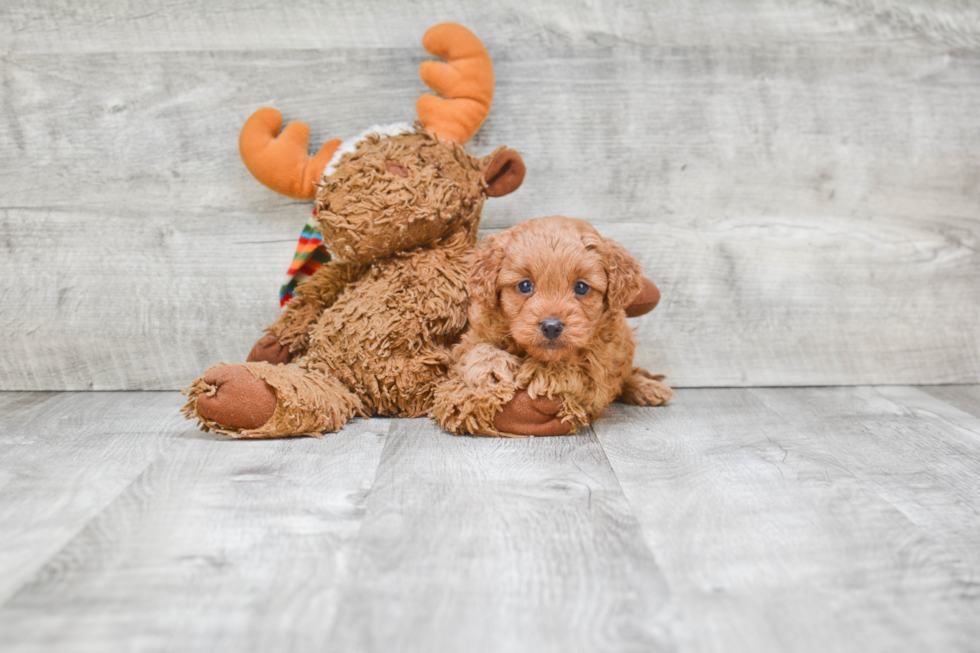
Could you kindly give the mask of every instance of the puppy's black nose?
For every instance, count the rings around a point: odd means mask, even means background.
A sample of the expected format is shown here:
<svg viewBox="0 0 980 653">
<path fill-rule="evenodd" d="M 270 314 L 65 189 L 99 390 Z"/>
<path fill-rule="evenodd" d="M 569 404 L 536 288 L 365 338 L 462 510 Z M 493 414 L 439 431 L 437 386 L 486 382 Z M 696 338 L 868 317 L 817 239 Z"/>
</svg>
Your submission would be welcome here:
<svg viewBox="0 0 980 653">
<path fill-rule="evenodd" d="M 544 336 L 550 339 L 555 339 L 562 333 L 564 326 L 563 321 L 556 319 L 546 319 L 539 322 L 540 329 Z"/>
</svg>

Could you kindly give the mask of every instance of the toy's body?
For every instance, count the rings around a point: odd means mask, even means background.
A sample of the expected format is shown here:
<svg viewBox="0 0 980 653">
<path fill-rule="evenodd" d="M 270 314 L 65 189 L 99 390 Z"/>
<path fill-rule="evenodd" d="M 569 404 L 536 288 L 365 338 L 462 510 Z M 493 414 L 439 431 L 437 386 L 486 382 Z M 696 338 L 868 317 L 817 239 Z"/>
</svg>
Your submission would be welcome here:
<svg viewBox="0 0 980 653">
<path fill-rule="evenodd" d="M 431 405 L 432 383 L 446 372 L 449 346 L 456 342 L 466 323 L 466 257 L 473 246 L 486 191 L 485 176 L 494 155 L 482 160 L 468 155 L 459 147 L 448 147 L 426 133 L 412 133 L 383 139 L 369 138 L 352 154 L 342 159 L 337 171 L 324 181 L 317 198 L 317 215 L 325 241 L 341 262 L 331 261 L 317 271 L 268 330 L 283 345 L 288 347 L 299 368 L 326 374 L 343 384 L 357 399 L 357 407 L 366 414 L 415 417 L 426 414 Z"/>
<path fill-rule="evenodd" d="M 198 418 L 204 427 L 242 438 L 314 434 L 340 429 L 352 415 L 423 416 L 431 409 L 433 385 L 448 369 L 451 348 L 466 325 L 466 256 L 474 245 L 482 206 L 487 196 L 502 196 L 518 188 L 524 176 L 523 163 L 516 152 L 502 148 L 482 159 L 468 155 L 461 146 L 479 126 L 488 111 L 493 87 L 492 66 L 485 48 L 467 29 L 447 23 L 430 29 L 423 42 L 427 50 L 446 58 L 449 64 L 424 63 L 422 78 L 450 100 L 423 95 L 416 108 L 423 123 L 402 134 L 366 137 L 329 165 L 316 193 L 315 217 L 332 259 L 296 288 L 298 292 L 242 365 L 215 365 L 189 387 L 185 415 Z M 296 197 L 312 196 L 313 182 L 341 144 L 331 140 L 312 158 L 306 153 L 308 129 L 293 122 L 280 135 L 281 117 L 275 110 L 262 109 L 245 124 L 241 140 L 242 155 L 253 174 L 271 188 Z"/>
<path fill-rule="evenodd" d="M 636 405 L 658 405 L 670 399 L 674 393 L 656 377 L 632 365 L 635 346 L 624 310 L 640 290 L 643 278 L 639 264 L 619 244 L 603 238 L 586 222 L 557 216 L 529 221 L 488 238 L 475 254 L 468 278 L 472 304 L 468 330 L 453 352 L 455 362 L 449 375 L 437 386 L 433 417 L 450 432 L 492 436 L 565 434 L 594 421 L 614 399 Z"/>
<path fill-rule="evenodd" d="M 298 366 L 323 370 L 353 391 L 366 414 L 413 417 L 427 414 L 431 401 L 431 385 L 446 370 L 448 345 L 457 340 L 466 322 L 462 281 L 465 277 L 466 257 L 473 240 L 462 233 L 453 242 L 396 255 L 367 266 L 351 266 L 330 262 L 303 289 L 303 293 L 269 329 L 284 343 L 289 343 L 293 336 L 309 328 L 309 352 L 297 361 Z M 304 325 L 293 319 L 305 317 L 313 285 L 337 286 L 350 278 L 331 305 L 328 298 L 321 296 L 312 301 L 326 305 L 316 322 Z M 302 348 L 300 335 L 293 341 Z"/>
<path fill-rule="evenodd" d="M 280 400 L 273 417 L 258 425 L 247 423 L 224 424 L 208 419 L 208 412 L 201 415 L 204 424 L 217 431 L 245 437 L 315 434 L 339 429 L 353 414 L 417 417 L 426 415 L 431 407 L 434 382 L 445 375 L 450 360 L 449 346 L 457 340 L 466 323 L 465 296 L 466 258 L 474 243 L 473 235 L 461 231 L 429 247 L 415 248 L 363 265 L 328 262 L 310 280 L 300 286 L 299 292 L 268 331 L 291 350 L 292 363 L 275 365 L 267 362 L 251 362 L 241 366 L 271 386 Z M 212 386 L 221 379 L 204 376 L 205 385 Z M 198 398 L 205 409 L 209 396 Z"/>
</svg>

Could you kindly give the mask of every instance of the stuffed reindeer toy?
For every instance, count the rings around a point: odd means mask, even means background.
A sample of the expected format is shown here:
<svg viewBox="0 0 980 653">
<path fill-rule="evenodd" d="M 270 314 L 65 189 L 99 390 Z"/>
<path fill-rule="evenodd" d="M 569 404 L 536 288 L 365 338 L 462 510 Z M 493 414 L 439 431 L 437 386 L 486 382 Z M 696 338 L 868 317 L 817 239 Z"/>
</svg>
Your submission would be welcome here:
<svg viewBox="0 0 980 653">
<path fill-rule="evenodd" d="M 374 128 L 351 142 L 329 141 L 311 158 L 308 153 L 309 129 L 302 123 L 291 123 L 280 135 L 281 113 L 271 108 L 260 109 L 245 123 L 240 140 L 241 155 L 252 174 L 271 189 L 291 197 L 315 199 L 314 217 L 332 258 L 296 288 L 296 294 L 253 349 L 246 363 L 213 366 L 187 388 L 186 417 L 198 418 L 203 428 L 238 437 L 316 436 L 340 429 L 352 415 L 425 416 L 431 408 L 434 383 L 448 371 L 450 350 L 467 323 L 467 256 L 474 247 L 484 199 L 506 195 L 519 187 L 526 171 L 519 153 L 502 147 L 480 159 L 467 154 L 462 145 L 475 133 L 489 112 L 494 88 L 493 66 L 486 48 L 468 29 L 456 24 L 439 24 L 426 32 L 422 46 L 447 62 L 423 62 L 420 73 L 424 82 L 444 97 L 425 95 L 416 104 L 418 123 Z"/>
</svg>

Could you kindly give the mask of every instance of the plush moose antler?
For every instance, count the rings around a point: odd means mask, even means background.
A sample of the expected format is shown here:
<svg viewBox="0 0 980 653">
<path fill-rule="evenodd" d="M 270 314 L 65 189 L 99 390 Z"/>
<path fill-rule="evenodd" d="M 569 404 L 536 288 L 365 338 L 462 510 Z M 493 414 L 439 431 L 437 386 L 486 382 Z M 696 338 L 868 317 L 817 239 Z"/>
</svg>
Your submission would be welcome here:
<svg viewBox="0 0 980 653">
<path fill-rule="evenodd" d="M 446 23 L 431 27 L 423 38 L 423 47 L 431 54 L 444 58 L 446 62 L 427 61 L 420 66 L 420 76 L 427 85 L 442 96 L 422 95 L 415 104 L 420 124 L 444 143 L 462 145 L 479 129 L 489 112 L 495 85 L 492 61 L 485 47 L 471 31 L 458 24 Z M 279 134 L 283 121 L 281 112 L 267 106 L 255 112 L 244 125 L 239 140 L 240 153 L 247 168 L 257 180 L 278 193 L 298 199 L 313 199 L 316 195 L 316 184 L 342 143 L 339 139 L 328 140 L 312 158 L 309 154 L 309 126 L 299 121 L 292 122 Z M 515 163 L 513 159 L 499 162 L 502 169 Z"/>
<path fill-rule="evenodd" d="M 242 128 L 239 141 L 240 154 L 247 168 L 258 181 L 278 193 L 298 199 L 312 200 L 316 194 L 316 183 L 342 141 L 338 139 L 328 140 L 312 158 L 308 152 L 310 129 L 305 123 L 293 121 L 279 134 L 283 121 L 282 114 L 274 108 L 266 107 L 254 112 Z"/>
<path fill-rule="evenodd" d="M 479 128 L 488 115 L 493 98 L 495 82 L 492 61 L 486 48 L 470 31 L 458 24 L 446 23 L 429 29 L 423 39 L 423 46 L 427 52 L 444 59 L 447 63 L 431 61 L 423 62 L 420 67 L 420 76 L 427 85 L 442 96 L 422 95 L 415 104 L 419 122 L 443 142 L 461 144 L 467 142 Z"/>
</svg>

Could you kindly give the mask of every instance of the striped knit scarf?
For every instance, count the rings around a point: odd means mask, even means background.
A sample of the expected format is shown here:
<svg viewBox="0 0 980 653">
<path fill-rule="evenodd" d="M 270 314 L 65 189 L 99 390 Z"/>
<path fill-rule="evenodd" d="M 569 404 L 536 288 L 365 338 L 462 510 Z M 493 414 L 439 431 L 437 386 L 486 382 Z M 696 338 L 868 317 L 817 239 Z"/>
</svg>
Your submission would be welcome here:
<svg viewBox="0 0 980 653">
<path fill-rule="evenodd" d="M 280 307 L 285 306 L 293 297 L 298 284 L 308 279 L 325 263 L 330 260 L 330 256 L 322 243 L 322 236 L 319 232 L 314 219 L 311 217 L 303 227 L 292 262 L 287 273 L 286 282 L 280 287 Z"/>
</svg>

